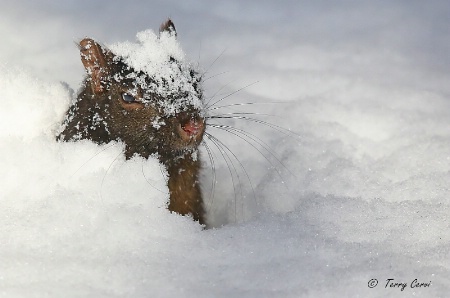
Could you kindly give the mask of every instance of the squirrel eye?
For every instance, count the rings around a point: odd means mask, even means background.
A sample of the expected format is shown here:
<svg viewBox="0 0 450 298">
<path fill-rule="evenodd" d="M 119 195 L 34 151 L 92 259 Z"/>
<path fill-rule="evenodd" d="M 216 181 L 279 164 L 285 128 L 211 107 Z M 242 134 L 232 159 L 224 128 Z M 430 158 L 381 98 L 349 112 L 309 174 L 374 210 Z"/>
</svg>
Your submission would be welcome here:
<svg viewBox="0 0 450 298">
<path fill-rule="evenodd" d="M 123 93 L 122 95 L 122 99 L 127 103 L 132 103 L 136 101 L 135 97 L 127 93 Z"/>
</svg>

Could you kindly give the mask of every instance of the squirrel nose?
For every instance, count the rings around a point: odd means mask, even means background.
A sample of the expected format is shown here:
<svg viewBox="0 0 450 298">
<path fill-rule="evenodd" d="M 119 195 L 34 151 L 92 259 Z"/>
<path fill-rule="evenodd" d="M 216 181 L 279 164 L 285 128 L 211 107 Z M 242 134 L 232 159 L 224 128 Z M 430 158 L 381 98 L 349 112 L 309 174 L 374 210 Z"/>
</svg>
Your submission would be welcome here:
<svg viewBox="0 0 450 298">
<path fill-rule="evenodd" d="M 194 137 L 200 133 L 203 129 L 204 125 L 203 122 L 196 119 L 191 119 L 183 125 L 181 127 L 183 131 L 187 133 L 187 134 L 190 138 Z"/>
</svg>

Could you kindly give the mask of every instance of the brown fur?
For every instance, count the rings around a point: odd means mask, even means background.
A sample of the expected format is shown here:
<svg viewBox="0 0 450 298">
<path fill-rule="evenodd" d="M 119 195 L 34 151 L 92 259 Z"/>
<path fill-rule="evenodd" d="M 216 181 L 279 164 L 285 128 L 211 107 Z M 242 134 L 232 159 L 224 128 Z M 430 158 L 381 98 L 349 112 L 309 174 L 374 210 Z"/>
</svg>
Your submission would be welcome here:
<svg viewBox="0 0 450 298">
<path fill-rule="evenodd" d="M 164 116 L 158 104 L 145 104 L 140 101 L 144 93 L 148 96 L 149 90 L 143 90 L 131 79 L 125 79 L 126 74 L 135 71 L 118 59 L 108 50 L 103 48 L 93 40 L 87 38 L 80 41 L 80 48 L 81 60 L 88 74 L 83 87 L 77 99 L 68 110 L 63 131 L 57 136 L 58 140 L 67 141 L 75 141 L 81 139 L 88 139 L 100 144 L 116 140 L 122 141 L 125 145 L 125 155 L 128 160 L 136 154 L 146 158 L 153 154 L 157 154 L 162 162 L 167 168 L 169 176 L 168 185 L 170 195 L 169 210 L 185 215 L 190 214 L 201 223 L 205 224 L 203 204 L 198 178 L 200 168 L 200 164 L 197 147 L 202 140 L 206 120 L 200 116 L 200 112 L 191 106 L 186 106 L 184 111 L 172 116 Z M 162 25 L 160 30 L 175 33 L 175 25 L 169 20 Z M 196 73 L 192 71 L 192 81 L 198 96 L 201 98 L 200 81 L 195 77 Z M 128 102 L 123 99 L 123 94 L 128 93 L 132 90 L 136 101 Z M 171 100 L 170 98 L 160 98 L 156 93 L 151 95 L 155 102 Z M 118 83 L 113 77 L 117 73 L 121 74 L 122 80 Z M 165 121 L 160 127 L 156 127 L 153 123 L 161 120 Z M 195 132 L 188 129 L 195 126 Z"/>
</svg>

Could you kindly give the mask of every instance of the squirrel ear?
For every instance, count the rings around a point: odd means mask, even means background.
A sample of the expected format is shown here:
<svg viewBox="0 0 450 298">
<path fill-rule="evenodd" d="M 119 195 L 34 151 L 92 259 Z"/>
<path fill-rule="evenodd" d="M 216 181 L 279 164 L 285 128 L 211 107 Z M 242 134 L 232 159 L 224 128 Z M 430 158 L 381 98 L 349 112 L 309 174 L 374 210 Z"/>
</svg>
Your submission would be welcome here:
<svg viewBox="0 0 450 298">
<path fill-rule="evenodd" d="M 108 63 L 111 58 L 112 60 L 112 54 L 103 50 L 100 45 L 93 40 L 89 38 L 82 39 L 79 44 L 80 48 L 81 60 L 87 72 L 91 78 L 93 91 L 97 94 L 103 92 L 104 88 L 103 84 L 107 78 L 108 72 Z"/>
<path fill-rule="evenodd" d="M 169 17 L 165 22 L 161 24 L 159 31 L 160 33 L 165 32 L 169 32 L 167 33 L 174 35 L 176 38 L 177 34 L 174 23 L 172 21 Z"/>
</svg>

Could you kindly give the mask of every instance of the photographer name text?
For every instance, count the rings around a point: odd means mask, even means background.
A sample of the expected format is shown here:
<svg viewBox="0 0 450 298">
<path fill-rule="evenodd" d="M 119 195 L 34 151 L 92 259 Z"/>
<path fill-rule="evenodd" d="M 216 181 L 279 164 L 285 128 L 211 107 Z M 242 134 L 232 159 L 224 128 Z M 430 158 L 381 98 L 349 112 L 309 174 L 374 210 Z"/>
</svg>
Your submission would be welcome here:
<svg viewBox="0 0 450 298">
<path fill-rule="evenodd" d="M 418 288 L 427 288 L 431 287 L 431 281 L 427 282 L 423 282 L 418 280 L 417 278 L 413 280 L 410 282 L 400 282 L 393 278 L 390 278 L 383 281 L 380 283 L 380 287 L 382 286 L 385 288 L 396 288 L 401 290 L 399 291 L 403 291 L 407 288 L 415 289 Z M 379 283 L 377 279 L 370 279 L 368 283 L 368 288 L 373 288 L 377 287 Z"/>
</svg>

